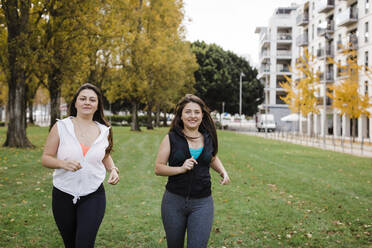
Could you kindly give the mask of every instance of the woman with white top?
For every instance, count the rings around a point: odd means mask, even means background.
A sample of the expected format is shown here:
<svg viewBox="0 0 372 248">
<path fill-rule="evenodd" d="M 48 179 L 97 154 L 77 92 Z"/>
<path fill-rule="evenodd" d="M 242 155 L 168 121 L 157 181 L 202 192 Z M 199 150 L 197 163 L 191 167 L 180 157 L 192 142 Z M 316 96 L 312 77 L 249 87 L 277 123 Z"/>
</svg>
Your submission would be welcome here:
<svg viewBox="0 0 372 248">
<path fill-rule="evenodd" d="M 88 83 L 81 86 L 74 96 L 69 109 L 69 117 L 58 121 L 52 128 L 47 139 L 42 158 L 42 165 L 48 168 L 55 169 L 53 175 L 53 182 L 52 203 L 53 215 L 66 247 L 93 247 L 97 233 L 105 212 L 106 200 L 103 184 L 107 170 L 109 174 L 108 183 L 114 185 L 119 181 L 118 170 L 113 161 L 110 154 L 113 144 L 111 127 L 104 116 L 103 110 L 102 93 L 96 86 Z"/>
</svg>

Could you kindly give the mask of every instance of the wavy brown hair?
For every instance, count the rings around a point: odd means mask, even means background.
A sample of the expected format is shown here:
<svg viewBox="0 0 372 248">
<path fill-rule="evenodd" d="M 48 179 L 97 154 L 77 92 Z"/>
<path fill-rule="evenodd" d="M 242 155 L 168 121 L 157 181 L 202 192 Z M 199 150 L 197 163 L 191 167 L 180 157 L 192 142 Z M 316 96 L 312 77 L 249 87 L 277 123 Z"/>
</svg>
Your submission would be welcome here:
<svg viewBox="0 0 372 248">
<path fill-rule="evenodd" d="M 69 107 L 69 116 L 73 116 L 76 117 L 77 115 L 77 110 L 75 106 L 76 101 L 81 91 L 87 89 L 92 90 L 96 93 L 98 100 L 98 104 L 97 109 L 93 116 L 93 121 L 95 121 L 108 127 L 110 127 L 110 124 L 106 119 L 104 115 L 103 100 L 102 93 L 100 89 L 94 85 L 89 83 L 85 83 L 80 87 L 74 95 Z M 111 127 L 109 131 L 108 140 L 109 144 L 105 152 L 107 157 L 113 150 L 113 138 L 112 129 Z"/>
<path fill-rule="evenodd" d="M 217 155 L 218 149 L 218 142 L 216 128 L 213 120 L 210 114 L 210 110 L 202 99 L 192 94 L 187 94 L 182 98 L 181 98 L 176 107 L 174 113 L 174 117 L 171 124 L 170 131 L 177 131 L 175 130 L 181 131 L 184 129 L 184 125 L 182 119 L 181 121 L 182 112 L 184 108 L 187 104 L 191 102 L 195 103 L 199 105 L 202 111 L 203 116 L 202 121 L 199 127 L 199 131 L 203 133 L 205 131 L 211 135 L 213 144 L 213 156 Z"/>
</svg>

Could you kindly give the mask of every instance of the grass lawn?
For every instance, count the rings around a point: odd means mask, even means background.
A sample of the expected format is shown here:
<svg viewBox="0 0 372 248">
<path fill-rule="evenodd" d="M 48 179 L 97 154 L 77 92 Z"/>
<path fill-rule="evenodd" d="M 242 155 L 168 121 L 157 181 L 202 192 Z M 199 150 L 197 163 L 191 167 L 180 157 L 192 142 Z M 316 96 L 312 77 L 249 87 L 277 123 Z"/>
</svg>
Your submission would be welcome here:
<svg viewBox="0 0 372 248">
<path fill-rule="evenodd" d="M 339 153 L 311 148 L 224 131 L 219 133 L 220 150 L 219 155 L 230 175 L 232 182 L 229 186 L 219 186 L 217 173 L 212 172 L 213 194 L 215 205 L 215 219 L 208 247 L 372 247 L 372 160 Z M 153 168 L 158 146 L 168 129 L 134 133 L 123 127 L 115 127 L 114 132 L 115 144 L 113 158 L 120 170 L 121 182 L 115 186 L 105 184 L 107 199 L 106 214 L 97 237 L 96 247 L 166 247 L 160 213 L 160 205 L 166 178 L 154 176 Z M 31 127 L 27 132 L 36 149 L 12 149 L 0 147 L 0 247 L 62 247 L 63 245 L 52 215 L 51 206 L 52 170 L 43 168 L 40 163 L 42 148 L 47 135 L 47 128 Z M 0 131 L 0 143 L 4 144 L 6 129 L 2 127 Z"/>
</svg>

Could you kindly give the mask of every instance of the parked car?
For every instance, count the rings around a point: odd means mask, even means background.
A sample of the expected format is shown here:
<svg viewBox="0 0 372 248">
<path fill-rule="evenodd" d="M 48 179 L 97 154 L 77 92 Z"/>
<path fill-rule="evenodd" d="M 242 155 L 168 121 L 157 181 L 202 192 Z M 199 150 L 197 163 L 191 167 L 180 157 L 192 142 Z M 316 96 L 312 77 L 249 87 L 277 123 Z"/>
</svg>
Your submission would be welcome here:
<svg viewBox="0 0 372 248">
<path fill-rule="evenodd" d="M 256 127 L 258 131 L 259 132 L 267 130 L 269 132 L 274 132 L 276 129 L 276 124 L 275 119 L 273 114 L 260 114 L 256 115 Z"/>
</svg>

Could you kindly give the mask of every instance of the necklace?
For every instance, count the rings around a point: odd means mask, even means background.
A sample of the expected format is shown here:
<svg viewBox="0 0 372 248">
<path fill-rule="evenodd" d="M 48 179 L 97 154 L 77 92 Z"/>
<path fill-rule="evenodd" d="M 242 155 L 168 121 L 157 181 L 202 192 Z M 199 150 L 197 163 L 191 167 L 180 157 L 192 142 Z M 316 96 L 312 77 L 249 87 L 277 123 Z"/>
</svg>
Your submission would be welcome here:
<svg viewBox="0 0 372 248">
<path fill-rule="evenodd" d="M 196 137 L 189 136 L 184 133 L 184 136 L 189 139 L 197 139 L 201 137 L 202 135 L 201 134 L 198 136 L 194 136 Z"/>
<path fill-rule="evenodd" d="M 90 130 L 92 126 L 88 124 L 85 128 L 85 129 L 82 128 L 79 122 L 80 121 L 75 120 L 76 125 L 78 130 L 79 135 L 82 139 L 84 142 L 82 143 L 86 143 L 88 140 L 88 143 L 90 143 L 89 141 L 91 137 L 90 136 L 92 135 L 89 135 L 89 130 Z"/>
</svg>

